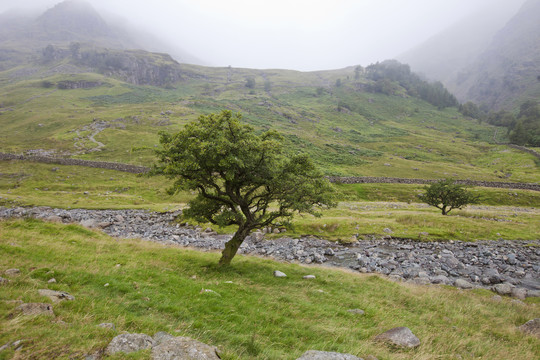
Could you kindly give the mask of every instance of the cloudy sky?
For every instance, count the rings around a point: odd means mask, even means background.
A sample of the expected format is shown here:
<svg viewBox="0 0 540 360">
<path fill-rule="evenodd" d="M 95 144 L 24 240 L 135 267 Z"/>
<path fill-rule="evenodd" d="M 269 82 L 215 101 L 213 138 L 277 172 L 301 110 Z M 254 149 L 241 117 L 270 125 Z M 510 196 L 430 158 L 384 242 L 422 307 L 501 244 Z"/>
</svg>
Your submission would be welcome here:
<svg viewBox="0 0 540 360">
<path fill-rule="evenodd" d="M 373 62 L 395 57 L 462 19 L 487 8 L 502 7 L 515 11 L 524 0 L 150 0 L 88 0 L 98 11 L 117 14 L 139 29 L 152 32 L 165 41 L 176 45 L 202 60 L 208 65 L 259 68 L 284 68 L 302 70 L 335 69 L 356 64 L 367 65 Z M 16 6 L 44 10 L 61 0 L 0 0 L 0 13 Z"/>
</svg>

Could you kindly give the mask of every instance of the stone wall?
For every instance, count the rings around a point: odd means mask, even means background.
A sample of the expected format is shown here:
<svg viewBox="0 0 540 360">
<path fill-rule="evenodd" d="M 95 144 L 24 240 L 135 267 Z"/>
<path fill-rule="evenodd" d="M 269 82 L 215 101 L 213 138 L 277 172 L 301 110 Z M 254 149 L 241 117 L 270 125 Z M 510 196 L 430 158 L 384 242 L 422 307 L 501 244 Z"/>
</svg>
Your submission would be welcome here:
<svg viewBox="0 0 540 360">
<path fill-rule="evenodd" d="M 41 156 L 33 156 L 0 153 L 0 160 L 25 160 L 53 164 L 82 166 L 107 169 L 138 174 L 148 172 L 149 168 L 141 166 L 120 163 L 95 161 L 78 159 Z M 338 177 L 332 176 L 328 178 L 330 182 L 348 184 L 373 183 L 416 184 L 429 184 L 438 180 L 415 179 L 384 177 Z M 456 183 L 472 186 L 512 189 L 516 189 L 540 191 L 540 184 L 536 183 L 521 183 L 499 182 L 470 180 L 456 180 Z"/>
<path fill-rule="evenodd" d="M 84 166 L 89 167 L 113 170 L 138 174 L 147 172 L 149 168 L 141 166 L 120 163 L 95 161 L 69 158 L 63 158 L 40 156 L 31 156 L 11 154 L 4 153 L 0 153 L 0 160 L 25 160 L 43 163 L 66 165 Z"/>
</svg>

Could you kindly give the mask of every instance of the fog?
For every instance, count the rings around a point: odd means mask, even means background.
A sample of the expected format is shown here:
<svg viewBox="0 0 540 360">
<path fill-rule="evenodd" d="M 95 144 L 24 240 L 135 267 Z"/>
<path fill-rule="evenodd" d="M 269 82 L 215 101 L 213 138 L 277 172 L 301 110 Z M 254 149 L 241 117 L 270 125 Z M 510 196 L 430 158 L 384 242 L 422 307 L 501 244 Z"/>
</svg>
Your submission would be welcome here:
<svg viewBox="0 0 540 360">
<path fill-rule="evenodd" d="M 490 7 L 500 6 L 509 8 L 509 18 L 525 0 L 326 0 L 156 0 L 150 1 L 128 0 L 88 0 L 102 14 L 115 14 L 140 30 L 151 32 L 164 41 L 178 46 L 209 65 L 257 68 L 277 68 L 303 70 L 335 69 L 358 64 L 364 65 L 394 57 L 422 43 L 432 36 L 464 18 Z M 60 0 L 18 0 L 15 7 L 41 11 L 53 6 Z M 0 0 L 0 13 L 15 8 L 14 0 Z"/>
</svg>

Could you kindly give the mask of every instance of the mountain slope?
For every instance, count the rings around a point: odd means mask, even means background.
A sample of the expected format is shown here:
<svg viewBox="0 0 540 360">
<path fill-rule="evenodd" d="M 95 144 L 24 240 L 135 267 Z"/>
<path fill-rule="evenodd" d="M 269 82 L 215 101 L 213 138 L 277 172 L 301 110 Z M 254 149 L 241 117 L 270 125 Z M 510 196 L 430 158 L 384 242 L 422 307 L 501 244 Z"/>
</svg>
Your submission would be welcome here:
<svg viewBox="0 0 540 360">
<path fill-rule="evenodd" d="M 89 3 L 79 0 L 68 0 L 54 6 L 38 16 L 33 16 L 25 14 L 11 13 L 0 14 L 0 69 L 7 69 L 17 64 L 27 62 L 29 59 L 39 57 L 44 49 L 49 45 L 60 47 L 66 47 L 72 43 L 79 43 L 87 47 L 97 47 L 113 49 L 145 49 L 151 51 L 170 52 L 180 60 L 188 62 L 199 63 L 200 61 L 178 47 L 163 43 L 150 34 L 137 30 L 121 21 L 113 18 L 104 19 Z"/>
<path fill-rule="evenodd" d="M 539 99 L 540 93 L 540 42 L 540 0 L 528 0 L 519 11 L 517 15 L 512 18 L 503 29 L 498 32 L 489 46 L 477 59 L 473 64 L 459 72 L 450 85 L 458 97 L 487 105 L 492 109 L 507 108 L 515 107 L 527 99 Z"/>
<path fill-rule="evenodd" d="M 519 1 L 504 4 L 504 6 L 493 6 L 466 18 L 431 38 L 422 44 L 396 57 L 399 61 L 409 64 L 413 70 L 424 75 L 429 79 L 441 81 L 446 84 L 455 76 L 458 71 L 471 64 L 489 45 L 493 37 L 519 9 Z"/>
</svg>

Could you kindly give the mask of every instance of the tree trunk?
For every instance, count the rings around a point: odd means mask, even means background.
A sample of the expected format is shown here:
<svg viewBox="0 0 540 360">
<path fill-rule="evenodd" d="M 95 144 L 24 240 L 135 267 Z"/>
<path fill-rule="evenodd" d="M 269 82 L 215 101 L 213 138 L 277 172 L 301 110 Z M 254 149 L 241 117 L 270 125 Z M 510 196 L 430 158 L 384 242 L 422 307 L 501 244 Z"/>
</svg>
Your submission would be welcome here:
<svg viewBox="0 0 540 360">
<path fill-rule="evenodd" d="M 246 228 L 239 228 L 230 240 L 225 244 L 225 248 L 222 252 L 222 256 L 219 261 L 219 266 L 229 266 L 233 258 L 236 254 L 240 246 L 243 242 L 250 232 L 250 229 Z"/>
</svg>

